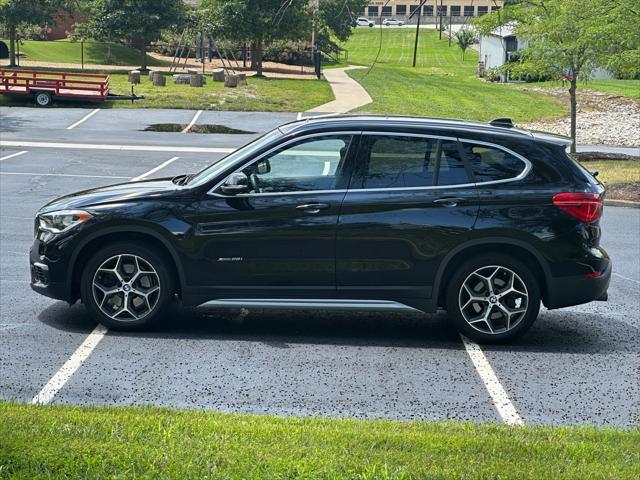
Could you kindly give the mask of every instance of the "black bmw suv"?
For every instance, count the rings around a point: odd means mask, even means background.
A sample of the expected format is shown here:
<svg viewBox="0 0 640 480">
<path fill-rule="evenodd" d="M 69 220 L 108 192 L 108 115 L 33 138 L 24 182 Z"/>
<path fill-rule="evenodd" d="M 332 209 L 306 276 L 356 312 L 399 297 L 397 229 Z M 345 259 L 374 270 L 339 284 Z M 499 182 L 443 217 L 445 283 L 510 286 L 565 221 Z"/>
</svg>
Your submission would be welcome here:
<svg viewBox="0 0 640 480">
<path fill-rule="evenodd" d="M 518 130 L 505 118 L 487 124 L 443 119 L 374 116 L 336 116 L 297 121 L 273 130 L 197 174 L 115 185 L 76 193 L 53 201 L 38 211 L 31 257 L 32 289 L 45 295 L 73 303 L 80 298 L 97 321 L 116 329 L 145 328 L 162 316 L 177 297 L 186 306 L 209 305 L 383 310 L 412 309 L 430 312 L 443 307 L 455 327 L 466 336 L 480 342 L 507 342 L 525 333 L 537 318 L 541 301 L 550 310 L 606 298 L 612 265 L 599 243 L 604 187 L 566 154 L 567 138 Z"/>
</svg>

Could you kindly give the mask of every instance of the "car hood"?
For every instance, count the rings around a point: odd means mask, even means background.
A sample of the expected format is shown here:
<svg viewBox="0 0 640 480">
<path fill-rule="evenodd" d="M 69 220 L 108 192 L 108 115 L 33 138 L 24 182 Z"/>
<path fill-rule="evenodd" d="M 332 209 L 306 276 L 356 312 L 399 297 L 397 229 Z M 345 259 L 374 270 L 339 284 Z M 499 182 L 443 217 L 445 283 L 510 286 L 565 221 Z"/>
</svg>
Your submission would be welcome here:
<svg viewBox="0 0 640 480">
<path fill-rule="evenodd" d="M 152 198 L 163 197 L 174 192 L 184 191 L 187 187 L 177 185 L 172 182 L 170 178 L 152 180 L 119 184 L 82 191 L 78 192 L 55 199 L 41 208 L 38 213 L 45 213 L 58 210 L 71 209 L 80 209 L 107 204 L 129 202 Z"/>
</svg>

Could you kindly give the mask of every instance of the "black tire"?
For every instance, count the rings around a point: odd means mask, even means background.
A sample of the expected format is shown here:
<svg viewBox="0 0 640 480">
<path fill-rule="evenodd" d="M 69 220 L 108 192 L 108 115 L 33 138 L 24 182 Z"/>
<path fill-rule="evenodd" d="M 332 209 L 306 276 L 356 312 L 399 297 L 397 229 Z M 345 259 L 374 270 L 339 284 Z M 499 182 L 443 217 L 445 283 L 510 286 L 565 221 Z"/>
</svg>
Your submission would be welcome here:
<svg viewBox="0 0 640 480">
<path fill-rule="evenodd" d="M 51 94 L 48 92 L 37 92 L 35 95 L 35 102 L 37 106 L 42 107 L 47 107 L 51 105 L 53 99 Z"/>
<path fill-rule="evenodd" d="M 168 313 L 172 305 L 175 291 L 172 270 L 166 256 L 154 249 L 139 243 L 129 242 L 119 242 L 107 246 L 101 249 L 92 256 L 85 265 L 81 275 L 80 288 L 82 301 L 93 318 L 98 322 L 112 329 L 128 331 L 146 329 L 161 320 L 164 315 Z M 126 263 L 133 264 L 131 260 L 137 257 L 142 270 L 150 272 L 154 269 L 156 275 L 140 275 L 138 280 L 131 282 L 129 288 L 137 288 L 142 291 L 142 286 L 135 282 L 145 280 L 151 287 L 146 291 L 151 291 L 155 286 L 159 287 L 157 295 L 153 292 L 148 299 L 147 303 L 142 302 L 142 308 L 135 315 L 125 311 L 117 318 L 113 318 L 104 312 L 109 308 L 109 301 L 102 309 L 99 302 L 102 292 L 94 286 L 94 279 L 98 279 L 98 269 L 118 256 L 122 256 L 122 266 L 127 267 Z M 125 295 L 131 295 L 131 303 L 127 302 L 127 307 L 131 306 L 131 310 L 135 311 L 135 302 L 140 302 L 142 297 L 135 295 L 135 289 Z M 112 295 L 118 296 L 111 302 L 124 306 L 125 293 L 123 291 Z M 119 272 L 127 282 L 126 269 L 120 269 Z M 115 275 L 107 274 L 109 276 L 117 281 Z M 105 265 L 113 267 L 113 263 Z M 117 305 L 112 306 L 116 310 Z"/>
<path fill-rule="evenodd" d="M 446 297 L 446 304 L 448 316 L 454 327 L 462 334 L 468 338 L 480 343 L 502 344 L 511 342 L 528 331 L 538 317 L 540 306 L 540 288 L 536 278 L 528 267 L 518 260 L 504 254 L 486 254 L 469 260 L 462 264 L 453 274 L 447 286 Z M 471 274 L 485 267 L 490 271 L 491 266 L 502 267 L 516 274 L 519 278 L 514 281 L 523 282 L 527 294 L 525 314 L 515 315 L 514 325 L 509 329 L 501 322 L 506 322 L 505 318 L 498 318 L 496 332 L 492 333 L 488 332 L 489 326 L 484 322 L 477 323 L 475 327 L 468 323 L 460 307 L 461 301 L 467 293 L 460 293 L 463 288 L 463 283 L 469 278 L 476 278 Z M 495 309 L 490 315 L 502 315 L 498 307 L 486 302 L 484 312 L 488 309 Z M 522 302 L 522 295 L 512 294 L 511 299 Z M 503 301 L 509 301 L 509 297 L 505 297 Z M 474 308 L 473 301 L 469 308 Z M 491 288 L 498 287 L 494 284 Z M 478 316 L 483 316 L 481 311 Z M 470 318 L 474 321 L 475 317 Z M 465 312 L 469 312 L 468 308 Z"/>
</svg>

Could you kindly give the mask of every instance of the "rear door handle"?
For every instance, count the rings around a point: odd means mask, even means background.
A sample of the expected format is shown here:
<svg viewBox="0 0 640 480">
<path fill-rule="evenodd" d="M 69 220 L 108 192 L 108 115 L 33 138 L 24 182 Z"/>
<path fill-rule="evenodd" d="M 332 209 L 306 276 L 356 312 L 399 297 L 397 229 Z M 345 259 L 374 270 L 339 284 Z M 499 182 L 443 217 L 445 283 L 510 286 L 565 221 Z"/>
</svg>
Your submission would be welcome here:
<svg viewBox="0 0 640 480">
<path fill-rule="evenodd" d="M 305 204 L 299 205 L 295 208 L 298 210 L 301 210 L 307 213 L 313 214 L 317 214 L 318 213 L 322 210 L 327 209 L 331 206 L 330 205 L 325 203 L 312 203 L 310 204 Z"/>
<path fill-rule="evenodd" d="M 459 204 L 464 203 L 465 199 L 464 198 L 456 197 L 443 197 L 445 198 L 440 198 L 433 201 L 433 203 L 446 207 L 450 208 L 455 207 Z"/>
</svg>

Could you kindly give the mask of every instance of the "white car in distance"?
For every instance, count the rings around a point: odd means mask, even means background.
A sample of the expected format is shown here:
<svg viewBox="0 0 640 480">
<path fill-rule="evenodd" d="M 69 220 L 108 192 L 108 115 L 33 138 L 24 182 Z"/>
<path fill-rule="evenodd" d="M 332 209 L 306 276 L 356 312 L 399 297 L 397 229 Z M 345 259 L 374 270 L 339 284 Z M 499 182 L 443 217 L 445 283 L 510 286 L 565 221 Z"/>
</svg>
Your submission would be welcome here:
<svg viewBox="0 0 640 480">
<path fill-rule="evenodd" d="M 356 26 L 372 27 L 375 25 L 374 22 L 364 17 L 358 17 L 356 21 Z"/>
<path fill-rule="evenodd" d="M 392 18 L 389 19 L 385 19 L 383 22 L 383 25 L 388 26 L 403 26 L 405 22 Z"/>
</svg>

